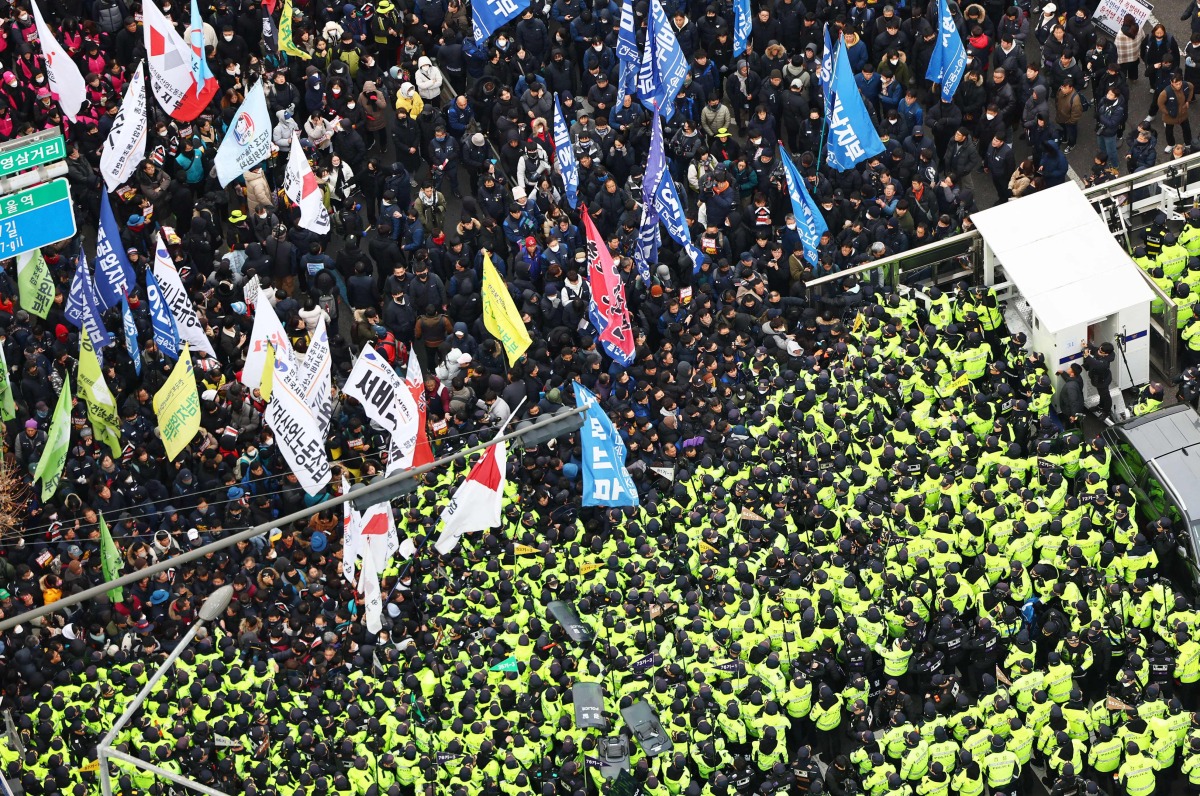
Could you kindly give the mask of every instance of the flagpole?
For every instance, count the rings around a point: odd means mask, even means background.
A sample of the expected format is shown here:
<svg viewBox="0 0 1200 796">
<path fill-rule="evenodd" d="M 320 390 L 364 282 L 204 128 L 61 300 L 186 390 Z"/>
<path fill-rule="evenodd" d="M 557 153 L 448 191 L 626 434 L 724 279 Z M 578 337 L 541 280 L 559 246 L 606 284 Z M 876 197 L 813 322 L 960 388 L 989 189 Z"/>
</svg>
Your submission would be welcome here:
<svg viewBox="0 0 1200 796">
<path fill-rule="evenodd" d="M 819 141 L 817 161 L 817 166 L 818 172 L 821 167 L 828 127 L 829 113 L 825 113 L 823 117 L 822 129 Z M 833 46 L 831 41 L 829 57 L 831 65 L 828 83 L 825 89 L 832 95 L 836 79 L 837 59 L 832 52 Z M 831 101 L 827 106 L 832 113 L 833 106 Z"/>
</svg>

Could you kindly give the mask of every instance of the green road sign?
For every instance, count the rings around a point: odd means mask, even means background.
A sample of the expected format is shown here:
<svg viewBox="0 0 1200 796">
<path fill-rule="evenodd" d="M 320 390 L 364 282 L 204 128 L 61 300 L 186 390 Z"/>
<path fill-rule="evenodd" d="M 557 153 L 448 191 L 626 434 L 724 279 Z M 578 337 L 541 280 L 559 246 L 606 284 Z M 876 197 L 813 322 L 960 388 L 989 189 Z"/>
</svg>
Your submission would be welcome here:
<svg viewBox="0 0 1200 796">
<path fill-rule="evenodd" d="M 37 133 L 8 143 L 5 147 L 0 148 L 0 176 L 6 176 L 55 161 L 66 157 L 65 141 L 61 133 Z"/>
<path fill-rule="evenodd" d="M 62 178 L 16 193 L 0 197 L 0 260 L 74 236 L 76 229 L 70 193 L 67 180 Z"/>
</svg>

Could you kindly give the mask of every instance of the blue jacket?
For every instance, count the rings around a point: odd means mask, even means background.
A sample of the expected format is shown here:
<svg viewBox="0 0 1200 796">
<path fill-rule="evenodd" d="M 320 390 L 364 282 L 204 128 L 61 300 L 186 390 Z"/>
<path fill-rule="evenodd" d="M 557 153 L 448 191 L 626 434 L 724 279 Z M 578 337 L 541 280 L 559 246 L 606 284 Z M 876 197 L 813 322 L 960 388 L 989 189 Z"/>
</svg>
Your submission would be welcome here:
<svg viewBox="0 0 1200 796">
<path fill-rule="evenodd" d="M 1042 174 L 1048 187 L 1062 184 L 1066 179 L 1069 167 L 1066 156 L 1062 154 L 1056 141 L 1049 141 L 1044 145 L 1045 153 L 1042 158 L 1041 167 Z"/>
</svg>

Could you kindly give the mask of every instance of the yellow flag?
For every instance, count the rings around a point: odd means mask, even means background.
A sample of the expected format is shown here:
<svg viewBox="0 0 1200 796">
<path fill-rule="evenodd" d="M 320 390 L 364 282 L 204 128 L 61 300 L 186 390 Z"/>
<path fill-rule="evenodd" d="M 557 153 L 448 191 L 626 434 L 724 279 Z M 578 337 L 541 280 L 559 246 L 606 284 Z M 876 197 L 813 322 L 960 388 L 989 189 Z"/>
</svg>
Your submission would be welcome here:
<svg viewBox="0 0 1200 796">
<path fill-rule="evenodd" d="M 272 343 L 267 342 L 267 352 L 264 364 L 263 373 L 259 388 L 260 394 L 265 402 L 269 402 L 272 392 L 276 358 L 275 347 Z"/>
<path fill-rule="evenodd" d="M 179 358 L 165 384 L 153 397 L 153 407 L 158 417 L 162 440 L 169 460 L 173 460 L 194 438 L 200 427 L 200 401 L 195 380 L 189 345 L 185 344 Z"/>
<path fill-rule="evenodd" d="M 514 364 L 528 348 L 532 341 L 503 279 L 493 265 L 489 253 L 484 252 L 482 289 L 483 299 L 483 317 L 486 329 L 501 343 L 505 350 L 510 364 Z"/>
<path fill-rule="evenodd" d="M 711 552 L 716 553 L 718 552 L 717 548 L 706 542 L 700 539 L 698 546 L 701 552 Z"/>
<path fill-rule="evenodd" d="M 294 44 L 292 28 L 293 24 L 293 12 L 291 0 L 284 0 L 279 26 L 279 33 L 278 40 L 280 53 L 295 56 L 308 61 L 312 56 Z"/>
<path fill-rule="evenodd" d="M 579 568 L 580 574 L 587 574 L 597 569 L 601 568 L 603 564 L 595 562 L 582 563 Z"/>
<path fill-rule="evenodd" d="M 78 369 L 78 377 L 82 395 L 86 403 L 89 420 L 92 424 L 95 438 L 109 447 L 114 457 L 120 457 L 122 452 L 120 437 L 120 426 L 115 399 L 103 377 L 100 363 L 87 331 L 83 329 L 80 334 L 80 355 Z"/>
<path fill-rule="evenodd" d="M 951 391 L 955 391 L 966 386 L 969 382 L 969 378 L 966 372 L 963 373 L 950 382 L 948 389 Z"/>
<path fill-rule="evenodd" d="M 537 548 L 528 545 L 518 544 L 514 546 L 514 555 L 518 556 L 536 554 L 539 552 Z"/>
</svg>

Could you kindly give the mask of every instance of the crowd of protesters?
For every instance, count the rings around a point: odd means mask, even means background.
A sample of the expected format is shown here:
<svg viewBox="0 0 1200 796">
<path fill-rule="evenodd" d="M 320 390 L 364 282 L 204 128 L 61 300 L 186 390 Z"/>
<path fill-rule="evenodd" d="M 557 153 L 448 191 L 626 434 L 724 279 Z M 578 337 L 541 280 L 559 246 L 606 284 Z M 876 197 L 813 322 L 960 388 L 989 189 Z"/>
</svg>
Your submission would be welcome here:
<svg viewBox="0 0 1200 796">
<path fill-rule="evenodd" d="M 0 616 L 9 617 L 101 583 L 99 518 L 103 515 L 130 572 L 338 495 L 342 479 L 369 482 L 385 469 L 388 441 L 352 399 L 338 399 L 326 446 L 335 473 L 325 494 L 307 496 L 281 455 L 259 394 L 239 384 L 257 304 L 270 301 L 301 357 L 317 324 L 327 320 L 337 387 L 367 341 L 404 373 L 410 349 L 423 369 L 429 436 L 439 456 L 489 438 L 499 426 L 573 405 L 572 381 L 592 389 L 624 438 L 641 505 L 623 510 L 581 507 L 581 443 L 576 433 L 510 455 L 503 524 L 441 556 L 424 542 L 470 462 L 434 470 L 394 506 L 400 534 L 421 549 L 383 571 L 384 631 L 366 632 L 362 597 L 342 574 L 341 505 L 0 635 L 0 688 L 16 730 L 0 737 L 0 768 L 29 795 L 97 793 L 96 745 L 221 585 L 236 593 L 114 741 L 122 751 L 226 793 L 342 796 L 583 794 L 612 787 L 600 767 L 599 736 L 626 734 L 619 709 L 647 699 L 674 745 L 653 759 L 629 738 L 629 769 L 644 795 L 1027 793 L 1039 777 L 1051 794 L 1200 792 L 1200 619 L 1178 551 L 1178 520 L 1140 503 L 1102 442 L 1081 432 L 1082 372 L 1054 374 L 1006 328 L 994 295 L 959 285 L 920 304 L 851 275 L 817 296 L 805 282 L 957 233 L 968 223 L 985 172 L 1001 201 L 1067 180 L 1066 152 L 1094 134 L 1100 147 L 1092 182 L 1157 162 L 1160 128 L 1178 156 L 1188 147 L 1195 66 L 1165 29 L 1126 24 L 1113 42 L 1088 20 L 1089 7 L 951 6 L 973 61 L 953 102 L 940 102 L 923 79 L 934 37 L 932 6 L 833 2 L 756 4 L 747 52 L 733 56 L 730 5 L 664 3 L 691 67 L 664 137 L 703 263 L 698 267 L 667 241 L 647 283 L 632 264 L 651 118 L 635 96 L 618 103 L 617 4 L 563 0 L 527 11 L 487 43 L 472 40 L 469 7 L 458 0 L 289 5 L 299 58 L 267 48 L 257 2 L 202 7 L 210 62 L 222 89 L 209 112 L 185 125 L 152 108 L 148 159 L 112 197 L 138 284 L 129 297 L 142 370 L 128 357 L 119 311 L 106 319 L 119 342 L 101 353 L 104 378 L 118 401 L 122 454 L 99 445 L 77 399 L 63 481 L 49 501 L 19 490 L 16 525 L 0 536 Z M 144 43 L 136 5 L 60 0 L 41 8 L 85 73 L 89 96 L 77 123 L 65 122 L 48 88 L 29 8 L 5 9 L 0 138 L 61 126 L 86 253 L 100 203 L 99 154 Z M 57 394 L 76 379 L 79 339 L 63 308 L 81 247 L 77 239 L 44 251 L 59 294 L 45 321 L 20 308 L 13 262 L 0 275 L 0 332 L 17 412 L 5 435 L 15 480 L 28 482 L 43 452 Z M 202 409 L 202 433 L 173 461 L 165 457 L 151 401 L 173 367 L 154 343 L 143 274 L 162 235 L 217 354 L 193 353 Z M 583 201 L 618 262 L 636 335 L 635 363 L 623 369 L 605 355 L 588 314 L 587 244 L 555 164 L 553 98 L 569 117 Z M 825 24 L 847 52 L 887 150 L 849 172 L 820 168 L 823 105 L 815 73 Z M 231 116 L 260 77 L 275 122 L 273 158 L 221 191 L 211 161 Z M 535 343 L 514 365 L 481 323 L 481 263 L 486 250 L 502 273 Z M 311 234 L 278 189 L 294 131 L 310 156 L 334 224 L 329 236 Z M 829 226 L 815 265 L 806 260 L 778 165 L 787 146 Z M 572 685 L 602 683 L 608 731 L 581 731 L 574 722 Z M 119 794 L 165 794 L 175 787 L 139 769 L 114 767 Z M 575 644 L 545 609 L 555 599 L 573 604 L 596 640 Z M 1113 363 L 1110 346 L 1085 361 L 1094 384 Z M 1143 64 L 1149 119 L 1129 110 Z M 182 24 L 189 8 L 163 0 L 162 11 Z"/>
</svg>

